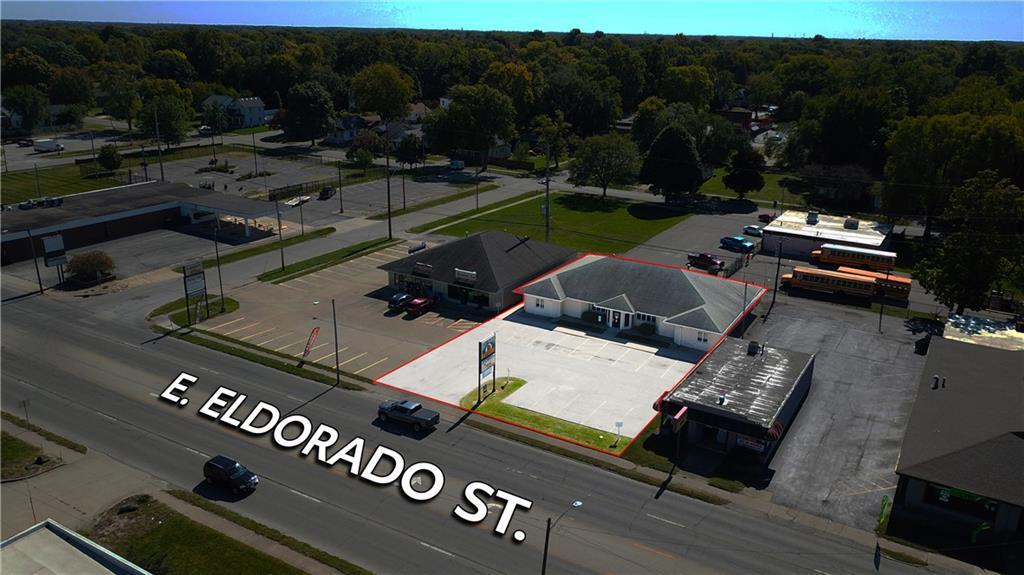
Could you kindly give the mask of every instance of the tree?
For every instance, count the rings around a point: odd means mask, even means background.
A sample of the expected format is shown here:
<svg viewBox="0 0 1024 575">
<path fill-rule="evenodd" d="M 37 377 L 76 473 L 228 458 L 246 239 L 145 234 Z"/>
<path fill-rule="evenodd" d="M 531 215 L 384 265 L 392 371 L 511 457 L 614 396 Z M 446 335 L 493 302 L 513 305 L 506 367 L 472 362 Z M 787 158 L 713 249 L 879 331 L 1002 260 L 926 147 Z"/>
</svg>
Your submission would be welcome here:
<svg viewBox="0 0 1024 575">
<path fill-rule="evenodd" d="M 609 126 L 621 116 L 621 102 L 618 94 L 619 88 L 615 79 L 609 76 L 600 79 L 596 79 L 582 72 L 579 66 L 563 66 L 546 77 L 546 86 L 542 99 L 544 106 L 542 111 L 550 115 L 560 110 L 579 136 L 583 137 L 606 132 Z"/>
<path fill-rule="evenodd" d="M 98 279 L 103 276 L 109 275 L 115 266 L 111 257 L 103 251 L 96 250 L 79 254 L 70 258 L 67 269 L 70 274 L 75 277 L 84 281 L 93 281 Z"/>
<path fill-rule="evenodd" d="M 4 91 L 13 86 L 27 85 L 44 88 L 51 79 L 54 73 L 53 67 L 43 58 L 25 47 L 19 47 L 12 53 L 5 54 L 3 58 L 2 72 L 2 83 Z"/>
<path fill-rule="evenodd" d="M 937 251 L 916 265 L 914 276 L 929 293 L 934 293 L 937 299 L 951 309 L 955 307 L 957 314 L 962 314 L 965 308 L 981 309 L 990 291 L 1006 268 L 1005 262 L 1020 255 L 1007 246 L 1019 246 L 1021 232 L 1019 222 L 1024 220 L 1024 193 L 1006 179 L 1001 179 L 995 171 L 987 170 L 966 181 L 951 193 L 946 217 L 955 223 L 956 231 L 946 237 Z"/>
<path fill-rule="evenodd" d="M 47 118 L 48 101 L 46 95 L 35 87 L 26 85 L 20 85 L 4 89 L 3 99 L 4 105 L 21 116 L 21 129 L 30 133 L 36 126 L 44 122 Z"/>
<path fill-rule="evenodd" d="M 685 102 L 691 104 L 695 110 L 703 110 L 708 108 L 714 94 L 714 86 L 707 69 L 701 66 L 691 65 L 671 67 L 667 69 L 661 83 L 661 95 L 669 102 Z"/>
<path fill-rule="evenodd" d="M 640 167 L 639 151 L 636 145 L 628 136 L 615 132 L 604 135 L 593 136 L 584 140 L 575 153 L 574 160 L 570 168 L 569 182 L 577 186 L 590 185 L 602 188 L 602 200 L 606 197 L 608 185 L 615 183 L 628 183 L 634 179 Z"/>
<path fill-rule="evenodd" d="M 559 169 L 561 158 L 568 152 L 568 140 L 570 135 L 571 125 L 565 121 L 564 116 L 561 111 L 556 111 L 553 116 L 542 115 L 535 118 L 533 122 L 532 129 L 539 147 L 544 153 L 549 164 L 554 161 L 555 168 Z"/>
<path fill-rule="evenodd" d="M 496 145 L 499 138 L 509 142 L 516 137 L 514 105 L 509 97 L 495 89 L 485 85 L 463 86 L 455 86 L 451 91 L 452 101 L 447 112 L 449 121 L 448 128 L 454 132 L 454 140 L 460 146 L 480 152 L 482 170 L 486 168 L 489 150 Z"/>
<path fill-rule="evenodd" d="M 360 148 L 355 154 L 355 164 L 363 169 L 364 173 L 364 178 L 367 174 L 367 169 L 373 165 L 374 156 L 371 151 L 365 148 Z"/>
<path fill-rule="evenodd" d="M 481 79 L 481 83 L 488 85 L 500 91 L 510 97 L 517 112 L 517 125 L 525 125 L 533 109 L 537 96 L 537 90 L 534 76 L 529 67 L 521 63 L 513 62 L 505 63 L 493 62 Z"/>
<path fill-rule="evenodd" d="M 610 74 L 618 80 L 620 87 L 620 96 L 623 110 L 627 113 L 635 109 L 644 91 L 645 85 L 646 68 L 645 63 L 639 52 L 617 40 L 611 43 L 605 51 L 604 62 Z"/>
<path fill-rule="evenodd" d="M 196 71 L 188 61 L 186 55 L 178 50 L 164 49 L 156 52 L 144 63 L 143 68 L 146 72 L 159 78 L 170 79 L 183 86 L 196 78 Z"/>
<path fill-rule="evenodd" d="M 329 120 L 335 115 L 332 100 L 330 95 L 323 86 L 316 82 L 310 81 L 293 86 L 288 93 L 287 108 L 288 112 L 285 123 L 285 131 L 290 138 L 298 140 L 310 140 L 311 146 L 315 145 L 316 138 L 323 137 L 327 132 Z"/>
<path fill-rule="evenodd" d="M 415 134 L 410 133 L 405 135 L 398 145 L 395 150 L 396 161 L 401 165 L 405 167 L 421 163 L 426 159 L 422 140 Z M 402 175 L 402 186 L 403 208 L 406 209 L 405 180 L 406 173 L 403 168 Z"/>
<path fill-rule="evenodd" d="M 130 132 L 134 121 L 142 110 L 142 103 L 139 93 L 138 85 L 132 78 L 125 76 L 118 76 L 108 84 L 107 93 L 101 102 L 104 112 L 114 118 L 126 121 Z"/>
<path fill-rule="evenodd" d="M 664 196 L 667 203 L 675 202 L 683 194 L 693 194 L 703 182 L 703 170 L 692 136 L 679 124 L 671 124 L 658 134 L 644 160 L 640 174 L 640 180 L 651 185 L 653 194 Z"/>
<path fill-rule="evenodd" d="M 368 150 L 375 158 L 383 154 L 385 142 L 383 137 L 372 130 L 362 129 L 357 132 L 353 139 L 352 143 L 346 152 L 346 156 L 350 158 L 354 158 L 359 150 Z"/>
<path fill-rule="evenodd" d="M 90 108 L 95 102 L 93 92 L 93 80 L 84 70 L 75 68 L 61 68 L 54 74 L 49 87 L 49 93 L 50 101 L 55 104 L 82 104 Z"/>
<path fill-rule="evenodd" d="M 116 146 L 112 144 L 102 145 L 97 157 L 97 161 L 101 167 L 109 171 L 115 170 L 119 168 L 122 162 L 122 156 L 120 155 Z"/>
<path fill-rule="evenodd" d="M 177 86 L 171 80 L 162 80 L 174 88 L 170 90 L 165 89 L 167 85 L 162 88 L 151 87 L 151 95 L 145 102 L 140 113 L 140 126 L 146 136 L 152 138 L 156 138 L 159 132 L 159 140 L 169 146 L 181 143 L 187 136 L 190 122 L 192 118 L 191 95 L 188 90 L 176 91 Z"/>
<path fill-rule="evenodd" d="M 632 135 L 638 146 L 643 151 L 647 151 L 657 135 L 667 124 L 666 102 L 661 98 L 652 96 L 640 103 L 634 118 L 632 129 Z"/>
<path fill-rule="evenodd" d="M 765 164 L 765 160 L 761 153 L 753 149 L 749 142 L 733 153 L 730 160 L 729 171 L 723 178 L 723 182 L 726 187 L 735 191 L 739 199 L 744 200 L 747 193 L 757 191 L 763 188 L 765 183 L 762 174 Z"/>
<path fill-rule="evenodd" d="M 54 125 L 63 126 L 81 127 L 87 108 L 81 104 L 75 104 L 66 106 L 54 115 L 52 122 Z"/>
<path fill-rule="evenodd" d="M 770 73 L 752 74 L 746 81 L 748 103 L 755 113 L 755 120 L 757 117 L 758 111 L 761 106 L 772 104 L 778 104 L 780 100 L 782 91 L 780 82 Z"/>
<path fill-rule="evenodd" d="M 228 118 L 227 113 L 223 105 L 217 102 L 212 102 L 203 108 L 202 121 L 204 125 L 210 126 L 215 134 L 219 134 L 228 128 Z"/>
</svg>

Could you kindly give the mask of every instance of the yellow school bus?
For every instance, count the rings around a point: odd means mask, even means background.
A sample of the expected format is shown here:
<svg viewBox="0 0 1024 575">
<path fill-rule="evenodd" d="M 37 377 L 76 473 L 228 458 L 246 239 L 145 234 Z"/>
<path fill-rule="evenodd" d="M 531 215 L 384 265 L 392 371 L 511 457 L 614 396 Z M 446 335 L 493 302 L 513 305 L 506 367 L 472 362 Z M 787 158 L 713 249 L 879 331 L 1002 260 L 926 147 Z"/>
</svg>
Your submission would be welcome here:
<svg viewBox="0 0 1024 575">
<path fill-rule="evenodd" d="M 843 266 L 837 268 L 837 272 L 851 274 L 860 275 L 866 277 L 874 278 L 876 287 L 876 294 L 895 299 L 904 300 L 908 300 L 912 285 L 912 280 L 909 278 L 888 273 L 875 272 Z"/>
<path fill-rule="evenodd" d="M 893 269 L 896 263 L 897 253 L 833 244 L 823 244 L 820 249 L 811 251 L 810 258 L 814 261 L 823 264 L 864 268 L 885 271 Z"/>
<path fill-rule="evenodd" d="M 781 282 L 784 286 L 841 295 L 848 295 L 862 297 L 869 297 L 876 294 L 876 283 L 874 278 L 856 274 L 845 273 L 806 267 L 796 267 L 791 274 L 783 274 Z"/>
</svg>

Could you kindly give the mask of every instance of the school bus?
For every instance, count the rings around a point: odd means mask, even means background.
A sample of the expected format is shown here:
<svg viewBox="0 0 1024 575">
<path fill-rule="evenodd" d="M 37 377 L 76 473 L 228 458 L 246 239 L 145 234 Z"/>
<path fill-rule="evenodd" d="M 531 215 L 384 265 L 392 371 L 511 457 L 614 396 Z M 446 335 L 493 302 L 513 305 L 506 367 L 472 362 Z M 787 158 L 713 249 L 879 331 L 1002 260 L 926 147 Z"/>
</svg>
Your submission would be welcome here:
<svg viewBox="0 0 1024 575">
<path fill-rule="evenodd" d="M 795 267 L 792 274 L 784 274 L 781 279 L 782 284 L 788 287 L 799 288 L 833 294 L 868 297 L 876 294 L 876 279 L 862 275 L 804 267 Z"/>
<path fill-rule="evenodd" d="M 884 271 L 891 270 L 895 267 L 897 253 L 833 244 L 823 244 L 820 249 L 811 251 L 810 258 L 818 263 L 865 268 Z"/>
<path fill-rule="evenodd" d="M 896 275 L 870 271 L 843 266 L 836 269 L 840 273 L 854 274 L 874 278 L 876 287 L 876 294 L 895 299 L 904 300 L 908 300 L 912 284 L 911 278 Z"/>
</svg>

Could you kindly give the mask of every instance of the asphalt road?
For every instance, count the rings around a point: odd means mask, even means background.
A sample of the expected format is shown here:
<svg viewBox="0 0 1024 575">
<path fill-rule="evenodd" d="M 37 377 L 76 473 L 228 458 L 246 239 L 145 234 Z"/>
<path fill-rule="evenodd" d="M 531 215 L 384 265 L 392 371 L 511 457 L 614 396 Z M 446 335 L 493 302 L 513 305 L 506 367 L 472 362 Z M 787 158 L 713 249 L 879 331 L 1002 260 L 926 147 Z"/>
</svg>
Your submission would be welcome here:
<svg viewBox="0 0 1024 575">
<path fill-rule="evenodd" d="M 540 567 L 545 517 L 558 517 L 574 499 L 585 503 L 562 518 L 552 534 L 549 567 L 552 573 L 863 573 L 873 571 L 873 550 L 819 532 L 710 505 L 668 492 L 656 497 L 656 488 L 459 425 L 446 417 L 435 432 L 420 440 L 373 425 L 378 393 L 335 390 L 298 410 L 315 422 L 326 422 L 338 428 L 343 437 L 364 436 L 368 449 L 384 443 L 410 460 L 435 462 L 447 475 L 442 495 L 427 504 L 406 501 L 395 486 L 377 487 L 302 459 L 295 450 L 285 452 L 196 416 L 197 403 L 221 384 L 288 411 L 323 391 L 323 386 L 168 338 L 158 340 L 134 318 L 120 317 L 118 323 L 90 313 L 87 307 L 47 297 L 28 297 L 3 305 L 3 409 L 18 412 L 20 400 L 29 399 L 32 421 L 187 490 L 199 484 L 204 456 L 222 452 L 240 459 L 265 479 L 254 495 L 228 506 L 307 542 L 384 573 L 536 572 Z M 520 545 L 491 533 L 497 515 L 493 513 L 479 526 L 466 526 L 451 515 L 464 485 L 477 479 L 534 501 L 533 510 L 517 512 L 510 530 L 523 529 L 529 537 Z M 181 410 L 153 398 L 182 370 L 201 378 L 191 393 L 196 402 Z M 882 558 L 884 573 L 912 573 L 920 570 Z"/>
</svg>

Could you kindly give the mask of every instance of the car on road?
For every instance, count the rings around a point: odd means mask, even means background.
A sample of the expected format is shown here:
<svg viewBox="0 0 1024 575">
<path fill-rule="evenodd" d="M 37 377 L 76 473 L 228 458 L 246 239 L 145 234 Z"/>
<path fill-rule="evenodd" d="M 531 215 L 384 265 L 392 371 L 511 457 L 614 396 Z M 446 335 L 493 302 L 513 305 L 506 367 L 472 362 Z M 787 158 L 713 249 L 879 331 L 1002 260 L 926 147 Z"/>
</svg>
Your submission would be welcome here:
<svg viewBox="0 0 1024 575">
<path fill-rule="evenodd" d="M 410 300 L 414 299 L 412 295 L 404 292 L 400 292 L 391 296 L 388 302 L 388 310 L 404 310 L 406 305 Z"/>
<path fill-rule="evenodd" d="M 311 200 L 310 196 L 299 196 L 288 200 L 283 203 L 291 207 L 296 207 L 307 202 Z"/>
<path fill-rule="evenodd" d="M 769 223 L 773 221 L 775 217 L 771 214 L 767 213 L 763 213 L 758 215 L 758 221 L 762 222 L 763 223 Z"/>
<path fill-rule="evenodd" d="M 318 200 L 326 200 L 332 198 L 337 192 L 337 188 L 329 186 L 325 186 L 319 193 Z"/>
<path fill-rule="evenodd" d="M 727 236 L 721 238 L 720 242 L 722 246 L 728 249 L 739 251 L 746 253 L 752 252 L 755 247 L 755 243 L 741 236 Z"/>
<path fill-rule="evenodd" d="M 424 296 L 419 296 L 413 298 L 405 303 L 404 309 L 409 315 L 416 316 L 421 315 L 433 308 L 435 304 L 435 300 L 432 298 Z"/>
<path fill-rule="evenodd" d="M 209 484 L 229 488 L 233 493 L 252 492 L 260 482 L 258 476 L 241 464 L 234 460 L 222 455 L 218 455 L 208 460 L 204 465 L 203 470 L 205 481 Z"/>
<path fill-rule="evenodd" d="M 752 225 L 748 225 L 743 227 L 743 233 L 747 235 L 758 237 L 762 237 L 762 226 Z"/>
<path fill-rule="evenodd" d="M 19 147 L 30 147 L 34 145 L 34 141 L 31 139 L 22 139 L 17 141 L 18 148 Z"/>
<path fill-rule="evenodd" d="M 688 254 L 688 264 L 694 267 L 711 270 L 717 270 L 723 268 L 725 263 L 722 259 L 709 253 L 700 253 L 696 254 Z"/>
<path fill-rule="evenodd" d="M 461 170 L 465 169 L 465 162 L 462 160 L 450 160 L 449 165 L 449 169 L 454 170 Z"/>
<path fill-rule="evenodd" d="M 419 403 L 407 400 L 385 400 L 378 406 L 378 418 L 383 422 L 394 421 L 410 425 L 416 433 L 424 429 L 433 429 L 439 422 L 439 413 L 422 407 Z"/>
<path fill-rule="evenodd" d="M 205 125 L 203 125 L 198 128 L 198 134 L 201 136 L 208 136 L 213 135 L 214 131 L 212 127 Z"/>
</svg>

